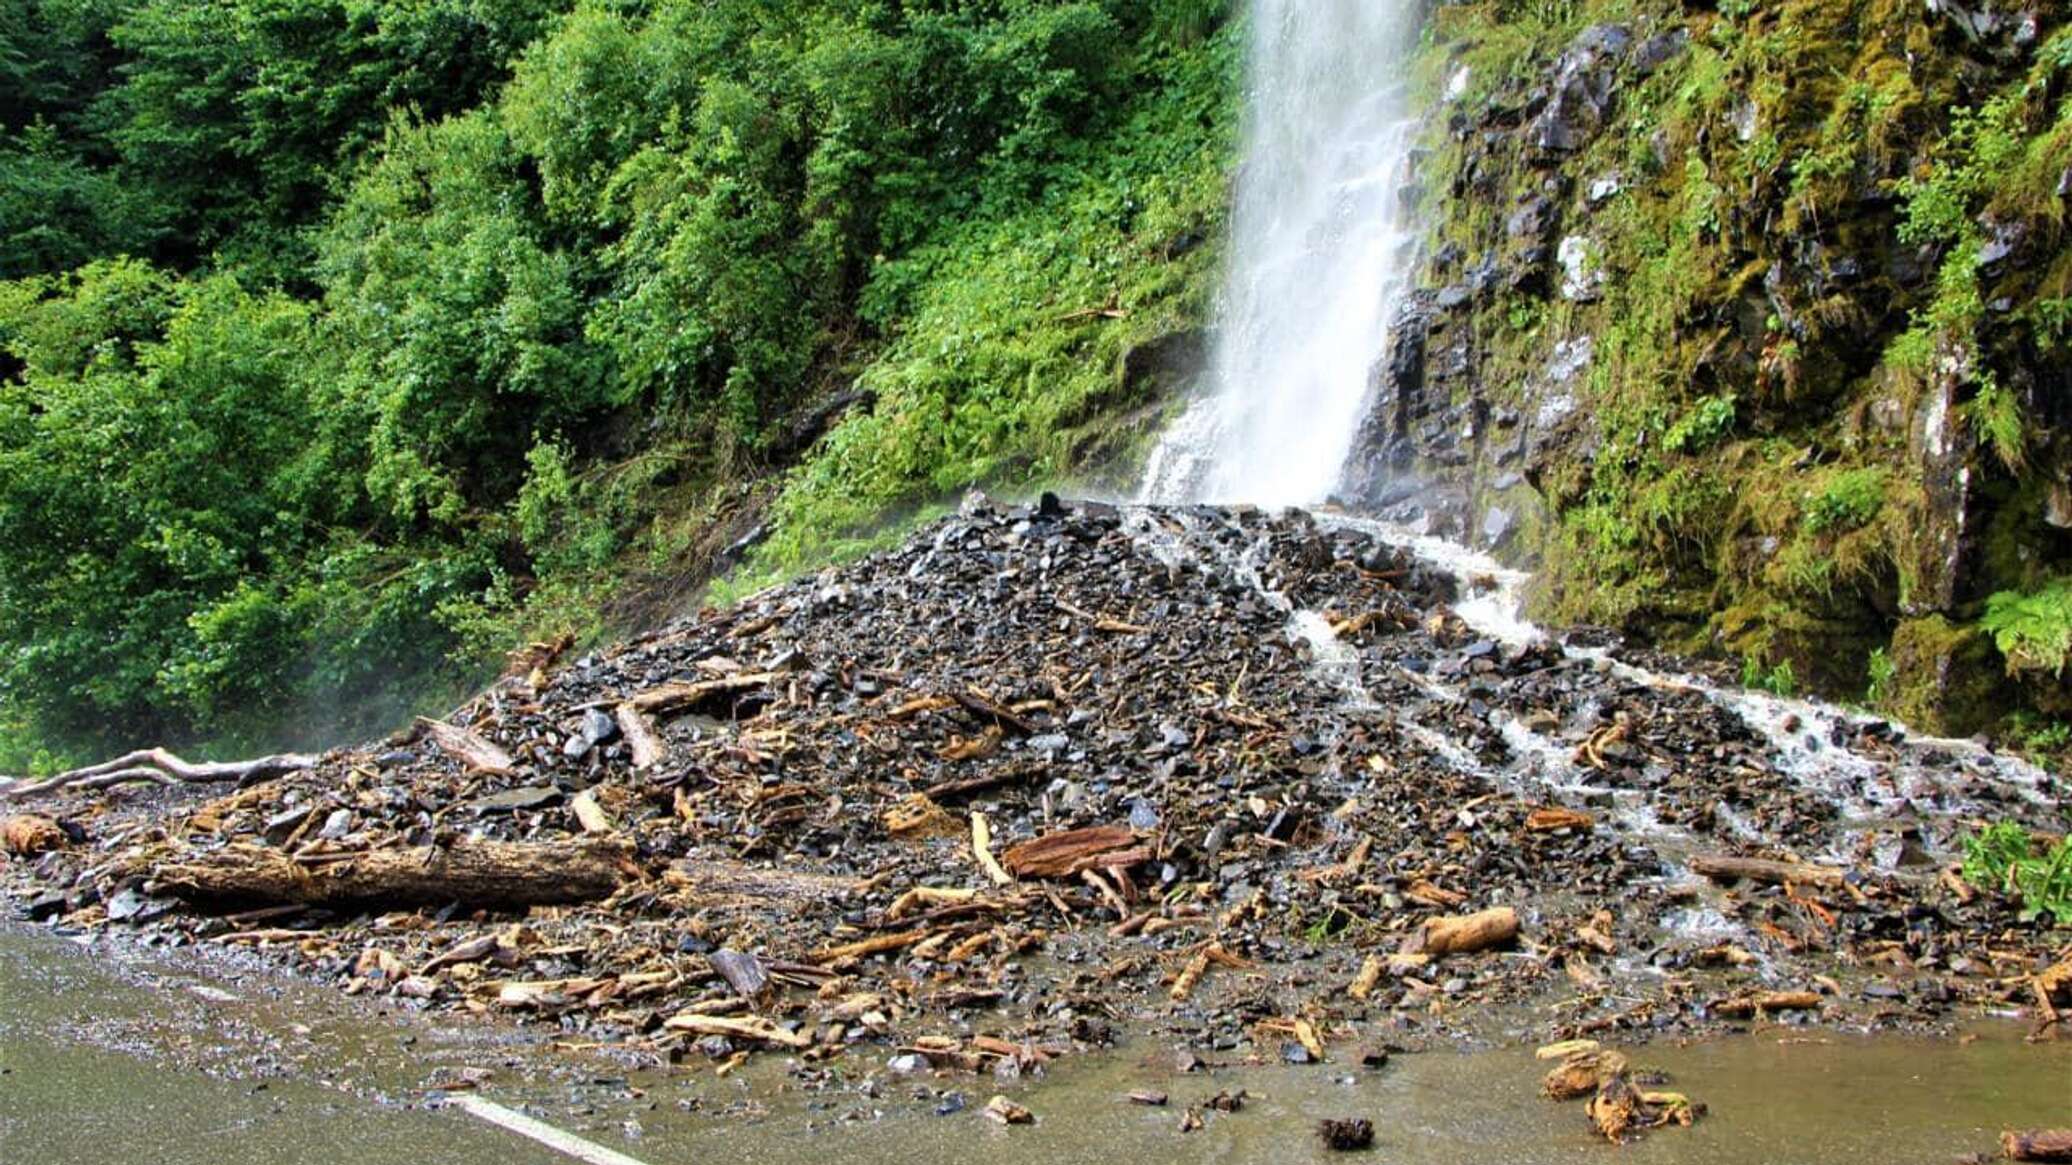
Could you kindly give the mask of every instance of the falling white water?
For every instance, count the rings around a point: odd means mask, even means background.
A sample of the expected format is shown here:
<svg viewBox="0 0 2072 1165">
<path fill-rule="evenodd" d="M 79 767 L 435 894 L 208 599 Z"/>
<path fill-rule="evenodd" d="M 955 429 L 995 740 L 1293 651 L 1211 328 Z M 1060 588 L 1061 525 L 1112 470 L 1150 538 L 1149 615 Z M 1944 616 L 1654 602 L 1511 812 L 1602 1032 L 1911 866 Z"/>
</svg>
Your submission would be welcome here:
<svg viewBox="0 0 2072 1165">
<path fill-rule="evenodd" d="M 1418 23 L 1419 0 L 1252 0 L 1245 153 L 1234 208 L 1232 252 L 1206 392 L 1166 433 L 1146 466 L 1143 501 L 1213 501 L 1278 506 L 1322 502 L 1337 484 L 1359 422 L 1400 289 L 1407 279 L 1411 241 L 1400 205 L 1414 128 L 1405 102 L 1404 68 Z"/>
</svg>

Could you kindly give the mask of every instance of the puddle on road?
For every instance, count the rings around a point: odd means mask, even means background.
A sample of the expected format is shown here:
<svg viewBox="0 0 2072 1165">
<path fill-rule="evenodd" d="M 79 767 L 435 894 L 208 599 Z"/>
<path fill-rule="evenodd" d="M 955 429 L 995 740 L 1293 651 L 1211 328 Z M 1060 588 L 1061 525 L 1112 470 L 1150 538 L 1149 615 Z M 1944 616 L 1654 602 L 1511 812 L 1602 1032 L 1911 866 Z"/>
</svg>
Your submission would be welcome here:
<svg viewBox="0 0 2072 1165">
<path fill-rule="evenodd" d="M 1541 1066 L 1525 1051 L 1408 1054 L 1373 1072 L 1334 1065 L 1174 1073 L 1168 1052 L 1147 1046 L 1060 1061 L 1045 1079 L 1005 1085 L 964 1075 L 896 1079 L 883 1070 L 887 1050 L 869 1047 L 834 1065 L 850 1084 L 808 1091 L 766 1055 L 743 1077 L 718 1080 L 701 1064 L 674 1073 L 621 1071 L 556 1056 L 500 1025 L 387 1015 L 313 988 L 252 975 L 210 982 L 203 962 L 103 945 L 89 950 L 47 935 L 0 929 L 0 1157 L 48 1164 L 254 1160 L 337 1165 L 428 1159 L 464 1165 L 568 1160 L 449 1111 L 427 1111 L 415 1090 L 443 1068 L 498 1066 L 485 1095 L 655 1165 L 716 1161 L 820 1165 L 834 1152 L 847 1162 L 985 1160 L 988 1165 L 1346 1159 L 1323 1151 L 1311 1130 L 1322 1117 L 1368 1117 L 1377 1128 L 1375 1160 L 1412 1165 L 1564 1163 L 1613 1159 L 1585 1125 L 1581 1103 L 1557 1105 L 1537 1097 Z M 2024 1044 L 2013 1025 L 1992 1024 L 1968 1042 L 1775 1030 L 1735 1039 L 1631 1051 L 1636 1066 L 1661 1068 L 1712 1112 L 1692 1130 L 1669 1129 L 1617 1152 L 1616 1160 L 1658 1165 L 1934 1163 L 1992 1149 L 2002 1128 L 2072 1124 L 2072 1043 Z M 1179 1133 L 1181 1109 L 1221 1090 L 1251 1094 L 1240 1113 L 1209 1113 L 1203 1130 Z M 995 1091 L 1005 1091 L 1037 1113 L 1035 1126 L 1002 1129 L 977 1112 Z M 1143 1088 L 1170 1094 L 1163 1109 L 1130 1104 L 1125 1094 Z"/>
</svg>

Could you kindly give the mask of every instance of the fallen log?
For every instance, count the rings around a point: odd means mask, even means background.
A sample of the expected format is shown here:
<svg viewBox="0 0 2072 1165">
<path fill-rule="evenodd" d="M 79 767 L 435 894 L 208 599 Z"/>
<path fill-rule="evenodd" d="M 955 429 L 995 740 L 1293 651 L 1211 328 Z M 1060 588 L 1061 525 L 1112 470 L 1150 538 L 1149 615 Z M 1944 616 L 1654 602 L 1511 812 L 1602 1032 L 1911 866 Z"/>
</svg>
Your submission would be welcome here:
<svg viewBox="0 0 2072 1165">
<path fill-rule="evenodd" d="M 211 851 L 189 850 L 154 865 L 150 874 L 167 892 L 192 903 L 288 903 L 316 906 L 415 906 L 451 904 L 515 906 L 577 903 L 605 898 L 618 889 L 625 875 L 625 848 L 619 844 L 594 840 L 565 843 L 524 843 L 461 839 L 443 847 L 386 849 L 346 855 L 327 855 L 323 865 L 310 866 L 266 846 L 242 844 Z"/>
<path fill-rule="evenodd" d="M 1834 888 L 1843 885 L 1846 871 L 1841 868 L 1804 863 L 1733 857 L 1724 855 L 1700 855 L 1691 858 L 1690 867 L 1693 872 L 1711 879 L 1721 881 L 1740 879 L 1775 885 L 1794 884 Z"/>
<path fill-rule="evenodd" d="M 100 789 L 127 783 L 149 782 L 170 786 L 187 784 L 251 783 L 311 768 L 318 758 L 307 754 L 278 754 L 249 760 L 229 762 L 190 762 L 161 747 L 134 751 L 95 765 L 82 767 L 37 780 L 17 779 L 0 782 L 0 800 L 15 800 L 67 789 Z"/>
<path fill-rule="evenodd" d="M 2008 1160 L 2028 1162 L 2072 1162 L 2072 1129 L 2046 1129 L 2022 1131 L 2004 1131 L 2000 1140 L 2003 1154 Z"/>
<path fill-rule="evenodd" d="M 1400 953 L 1433 956 L 1467 953 L 1508 945 L 1515 941 L 1519 928 L 1517 913 L 1511 907 L 1498 907 L 1467 915 L 1438 917 L 1425 921 L 1404 945 Z"/>
</svg>

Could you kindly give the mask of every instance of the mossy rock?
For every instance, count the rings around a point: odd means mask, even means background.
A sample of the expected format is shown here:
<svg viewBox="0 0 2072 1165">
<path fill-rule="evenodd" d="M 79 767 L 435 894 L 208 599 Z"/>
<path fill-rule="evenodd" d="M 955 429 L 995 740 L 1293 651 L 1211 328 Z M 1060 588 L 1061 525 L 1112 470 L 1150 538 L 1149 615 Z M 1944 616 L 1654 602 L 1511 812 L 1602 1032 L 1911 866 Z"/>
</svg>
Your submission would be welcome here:
<svg viewBox="0 0 2072 1165">
<path fill-rule="evenodd" d="M 1997 722 L 2010 706 L 2003 662 L 1989 635 L 1975 626 L 1953 624 L 1940 615 L 1903 621 L 1894 633 L 1890 653 L 1897 675 L 1896 686 L 1884 709 L 1920 731 L 1947 736 L 1969 736 Z"/>
</svg>

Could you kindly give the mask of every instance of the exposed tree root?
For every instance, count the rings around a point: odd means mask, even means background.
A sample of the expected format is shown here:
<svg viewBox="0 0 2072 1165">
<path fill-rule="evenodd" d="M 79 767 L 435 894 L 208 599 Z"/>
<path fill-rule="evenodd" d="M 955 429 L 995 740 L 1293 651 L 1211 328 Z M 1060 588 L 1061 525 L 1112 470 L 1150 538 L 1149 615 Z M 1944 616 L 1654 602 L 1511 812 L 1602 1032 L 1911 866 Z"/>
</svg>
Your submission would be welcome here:
<svg viewBox="0 0 2072 1165">
<path fill-rule="evenodd" d="M 304 754 L 280 754 L 234 762 L 189 762 L 164 748 L 141 749 L 110 760 L 36 780 L 0 781 L 0 800 L 17 800 L 67 789 L 100 789 L 133 782 L 149 782 L 163 785 L 245 783 L 271 779 L 314 766 L 318 757 Z"/>
</svg>

